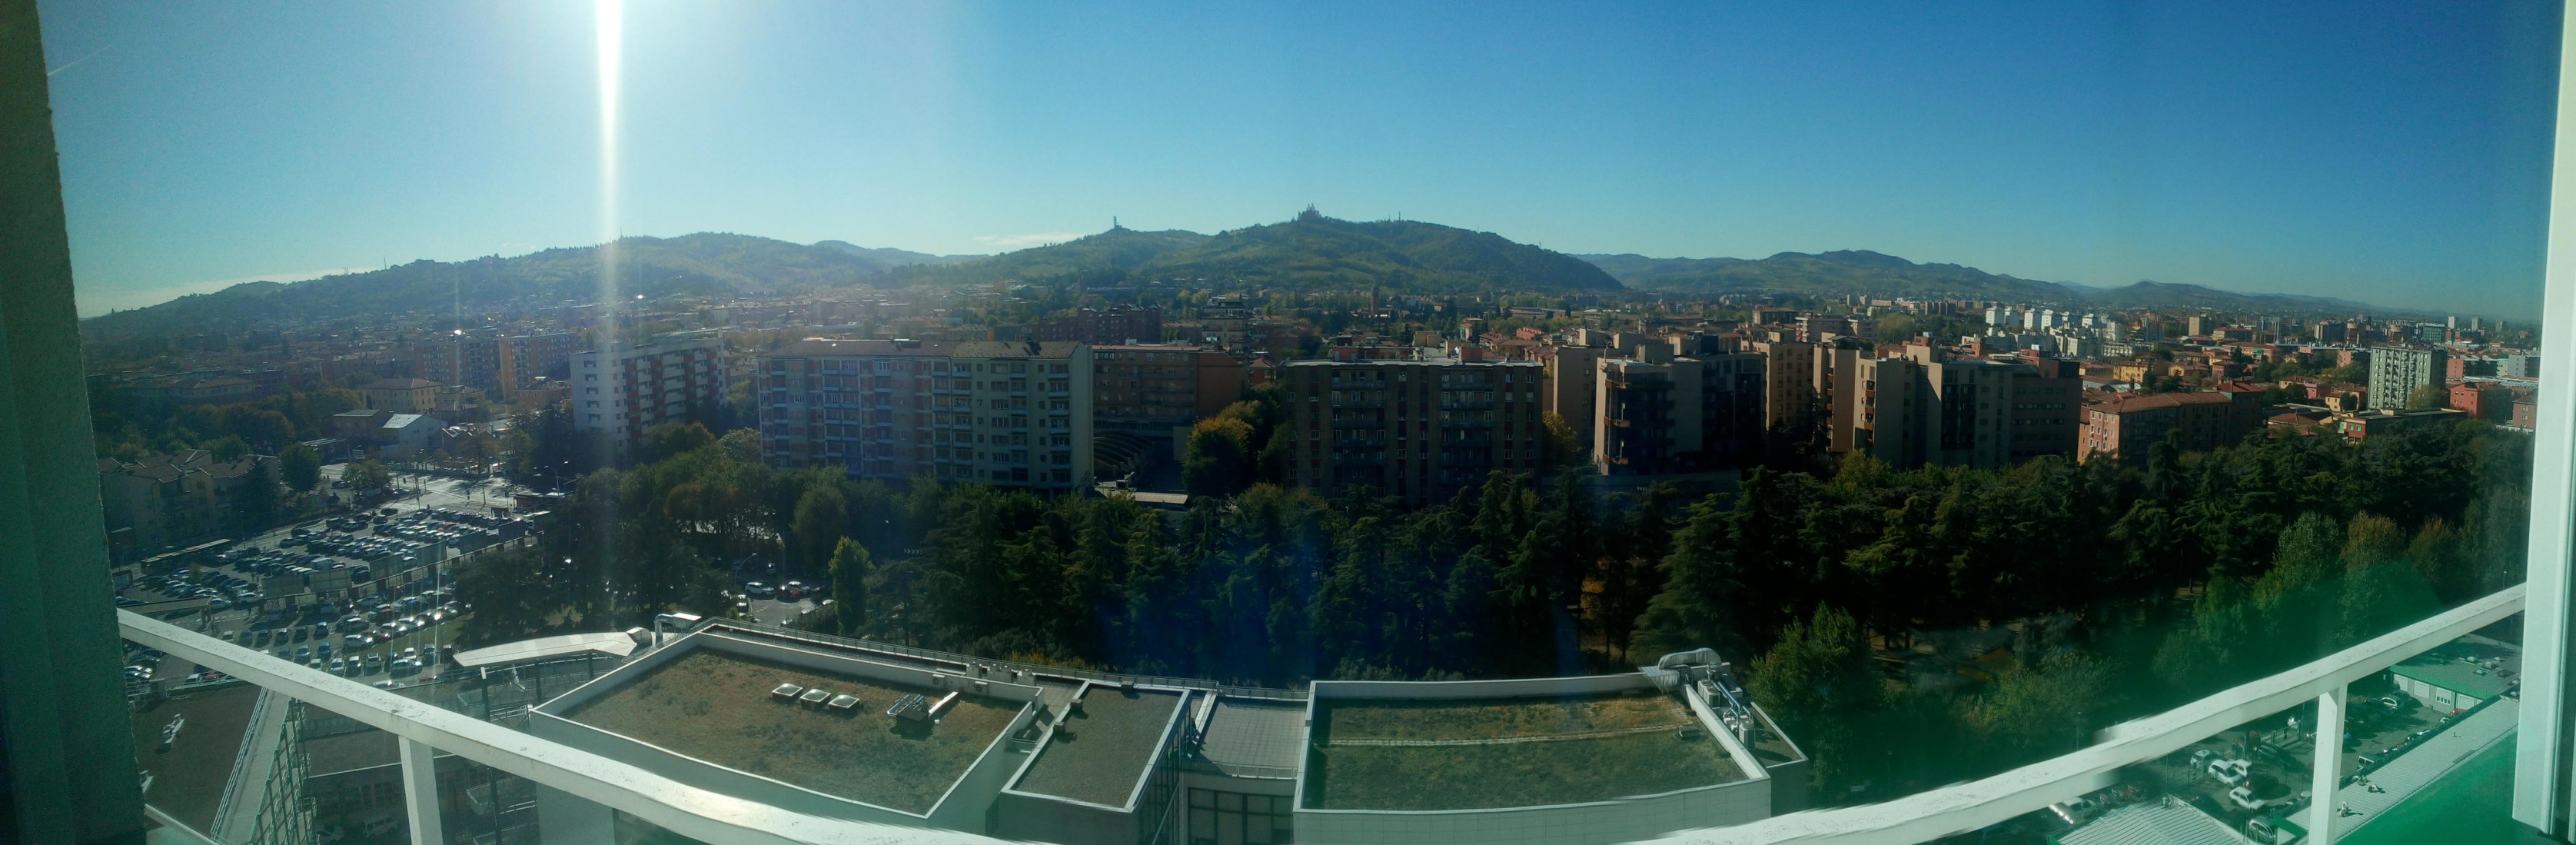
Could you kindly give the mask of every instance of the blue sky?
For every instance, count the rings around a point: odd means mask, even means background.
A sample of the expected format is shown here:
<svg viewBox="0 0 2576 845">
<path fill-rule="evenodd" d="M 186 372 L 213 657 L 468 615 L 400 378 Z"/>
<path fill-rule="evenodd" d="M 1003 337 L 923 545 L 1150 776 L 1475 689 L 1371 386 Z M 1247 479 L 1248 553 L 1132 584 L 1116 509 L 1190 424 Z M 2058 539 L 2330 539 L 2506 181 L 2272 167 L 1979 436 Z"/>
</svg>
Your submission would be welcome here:
<svg viewBox="0 0 2576 845">
<path fill-rule="evenodd" d="M 1482 230 L 1564 251 L 1748 257 L 1853 247 L 2043 279 L 2116 286 L 2143 278 L 2513 316 L 2538 308 L 2559 11 L 2542 3 L 1641 4 L 1629 7 L 1403 3 L 923 4 L 644 2 L 625 9 L 619 231 L 646 236 L 721 231 L 949 253 L 987 253 L 1125 225 L 1210 231 L 1284 219 L 1308 203 L 1347 219 L 1401 216 Z M 76 271 L 86 314 L 238 281 L 595 243 L 603 230 L 593 18 L 588 3 L 176 4 L 46 0 L 41 4 Z"/>
</svg>

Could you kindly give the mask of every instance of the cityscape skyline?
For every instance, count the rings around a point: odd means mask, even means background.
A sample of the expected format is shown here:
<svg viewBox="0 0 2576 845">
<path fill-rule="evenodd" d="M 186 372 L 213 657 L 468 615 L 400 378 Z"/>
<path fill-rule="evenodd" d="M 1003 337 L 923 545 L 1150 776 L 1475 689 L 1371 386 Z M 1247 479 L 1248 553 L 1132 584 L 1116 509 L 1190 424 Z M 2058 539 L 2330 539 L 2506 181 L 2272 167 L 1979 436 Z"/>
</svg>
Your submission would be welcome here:
<svg viewBox="0 0 2576 845">
<path fill-rule="evenodd" d="M 1208 231 L 1270 220 L 1310 202 L 1340 217 L 1434 220 L 1567 252 L 1706 257 L 1860 249 L 2105 288 L 2145 279 L 2502 315 L 2537 306 L 2552 69 L 2543 11 L 2499 4 L 2333 17 L 2290 10 L 2060 8 L 2017 15 L 1715 12 L 1584 16 L 1511 8 L 1463 22 L 1449 9 L 1021 11 L 816 9 L 762 13 L 706 6 L 636 8 L 626 13 L 623 232 L 740 231 L 802 242 L 833 239 L 945 254 L 990 253 L 1097 230 L 1115 216 L 1133 228 Z M 595 82 L 586 8 L 202 9 L 47 4 L 47 39 L 76 272 L 92 313 L 247 279 L 281 279 L 426 257 L 452 259 L 596 242 Z"/>
</svg>

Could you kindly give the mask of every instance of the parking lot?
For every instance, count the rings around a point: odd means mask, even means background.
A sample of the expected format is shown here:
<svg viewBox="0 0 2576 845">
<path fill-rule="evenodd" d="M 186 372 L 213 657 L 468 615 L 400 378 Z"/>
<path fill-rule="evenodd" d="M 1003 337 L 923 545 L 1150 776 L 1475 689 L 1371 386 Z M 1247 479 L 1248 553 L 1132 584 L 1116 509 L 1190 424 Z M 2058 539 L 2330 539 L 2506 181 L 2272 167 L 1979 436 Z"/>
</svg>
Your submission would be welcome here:
<svg viewBox="0 0 2576 845">
<path fill-rule="evenodd" d="M 454 599 L 449 568 L 456 550 L 482 548 L 518 534 L 518 527 L 488 510 L 386 506 L 367 514 L 354 514 L 283 527 L 183 568 L 139 578 L 119 592 L 121 606 L 200 597 L 207 602 L 203 615 L 181 621 L 218 637 L 311 667 L 355 678 L 375 677 L 379 685 L 394 686 L 435 677 L 443 655 L 452 652 L 452 626 L 470 610 Z M 203 679 L 211 674 L 183 661 L 171 662 L 129 643 L 127 674 L 130 680 Z"/>
</svg>

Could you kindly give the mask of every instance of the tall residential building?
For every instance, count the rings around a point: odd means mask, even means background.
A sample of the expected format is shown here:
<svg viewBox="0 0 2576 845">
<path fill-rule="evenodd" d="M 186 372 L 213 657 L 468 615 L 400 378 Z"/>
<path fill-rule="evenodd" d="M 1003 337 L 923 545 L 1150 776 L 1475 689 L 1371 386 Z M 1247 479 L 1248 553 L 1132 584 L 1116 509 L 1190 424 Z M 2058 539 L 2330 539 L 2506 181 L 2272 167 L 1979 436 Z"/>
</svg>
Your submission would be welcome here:
<svg viewBox="0 0 2576 845">
<path fill-rule="evenodd" d="M 2449 357 L 2441 350 L 2401 347 L 2381 347 L 2374 350 L 2370 358 L 2368 407 L 2372 409 L 2401 409 L 2405 407 L 2408 397 L 2416 388 L 2444 383 Z"/>
<path fill-rule="evenodd" d="M 1542 413 L 1555 414 L 1573 430 L 1578 446 L 1587 451 L 1595 449 L 1594 432 L 1596 381 L 1599 364 L 1603 357 L 1603 349 L 1587 346 L 1553 346 L 1545 349 L 1541 361 L 1544 367 L 1541 407 Z"/>
<path fill-rule="evenodd" d="M 2224 392 L 2097 395 L 2084 404 L 2085 424 L 2077 454 L 2079 462 L 2106 457 L 2129 461 L 2144 461 L 2150 448 L 2165 441 L 2169 433 L 2180 432 L 2179 446 L 2186 451 L 2202 451 L 2236 443 L 2262 426 L 2261 405 L 2247 397 Z"/>
<path fill-rule="evenodd" d="M 1639 475 L 1712 470 L 1739 466 L 1761 447 L 1767 359 L 1758 353 L 1715 353 L 1676 357 L 1671 346 L 1647 345 L 1638 358 L 1608 359 L 1600 363 L 1597 383 L 1594 463 L 1604 475 Z"/>
<path fill-rule="evenodd" d="M 1094 423 L 1102 432 L 1124 430 L 1158 438 L 1174 437 L 1174 428 L 1186 428 L 1202 418 L 1214 416 L 1243 395 L 1245 374 L 1242 363 L 1223 350 L 1193 345 L 1106 345 L 1091 347 L 1095 402 L 1093 413 Z"/>
<path fill-rule="evenodd" d="M 1757 341 L 1747 345 L 1751 351 L 1764 357 L 1766 364 L 1764 376 L 1766 398 L 1763 407 L 1763 423 L 1766 428 L 1777 428 L 1800 420 L 1811 419 L 1817 414 L 1818 391 L 1814 375 L 1818 366 L 1818 347 L 1812 343 L 1789 341 L 1775 342 Z"/>
<path fill-rule="evenodd" d="M 569 358 L 578 345 L 578 335 L 566 331 L 542 334 L 504 337 L 499 339 L 498 349 L 497 376 L 506 383 L 499 385 L 502 391 L 514 391 L 536 384 L 539 378 L 562 379 L 567 378 Z"/>
<path fill-rule="evenodd" d="M 722 340 L 712 335 L 668 335 L 639 344 L 616 340 L 609 348 L 582 351 L 570 355 L 572 394 L 570 411 L 576 432 L 602 431 L 621 450 L 654 424 L 684 420 L 693 405 L 710 408 L 726 398 Z"/>
<path fill-rule="evenodd" d="M 851 476 L 892 480 L 922 477 L 1049 489 L 1081 489 L 1092 481 L 1095 370 L 1092 348 L 1082 344 L 811 339 L 759 356 L 755 389 L 764 459 L 771 467 L 840 466 Z"/>
<path fill-rule="evenodd" d="M 1540 469 L 1543 453 L 1540 401 L 1543 365 L 1525 361 L 1468 362 L 1453 357 L 1410 360 L 1334 361 L 1292 361 L 1280 367 L 1287 427 L 1275 435 L 1291 437 L 1289 480 L 1297 487 L 1330 492 L 1351 485 L 1368 485 L 1413 505 L 1444 501 L 1462 487 L 1481 484 L 1489 471 L 1534 472 Z"/>
<path fill-rule="evenodd" d="M 445 384 L 470 386 L 491 390 L 498 389 L 503 344 L 499 337 L 487 334 L 468 335 L 458 334 L 434 337 L 418 345 L 419 357 L 418 372 L 422 377 Z"/>
<path fill-rule="evenodd" d="M 1937 348 L 1908 345 L 1904 357 L 1872 358 L 1855 356 L 1848 366 L 1847 384 L 1835 398 L 1830 444 L 1833 452 L 1864 452 L 1903 470 L 1928 464 L 1988 468 L 2009 464 L 2012 452 L 2011 429 L 2014 365 L 1983 361 L 1951 361 Z"/>
<path fill-rule="evenodd" d="M 2011 392 L 2010 459 L 2017 462 L 2045 455 L 2073 456 L 2078 448 L 2082 426 L 2081 369 L 2077 361 L 2044 357 L 2032 351 L 2024 351 L 2014 369 Z"/>
</svg>

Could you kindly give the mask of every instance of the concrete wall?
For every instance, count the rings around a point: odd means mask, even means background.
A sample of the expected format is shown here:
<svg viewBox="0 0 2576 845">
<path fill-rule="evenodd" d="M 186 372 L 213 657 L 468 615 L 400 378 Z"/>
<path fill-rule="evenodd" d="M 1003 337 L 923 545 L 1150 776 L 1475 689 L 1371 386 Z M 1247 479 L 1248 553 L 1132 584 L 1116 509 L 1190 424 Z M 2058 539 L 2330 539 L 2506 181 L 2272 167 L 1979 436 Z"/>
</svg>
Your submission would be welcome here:
<svg viewBox="0 0 2576 845">
<path fill-rule="evenodd" d="M 1641 673 L 1555 678 L 1423 682 L 1411 681 L 1356 681 L 1320 680 L 1312 683 L 1309 700 L 1336 699 L 1410 699 L 1431 700 L 1599 694 L 1652 686 Z"/>
<path fill-rule="evenodd" d="M 1078 845 L 1131 845 L 1138 841 L 1138 821 L 1130 811 L 1006 790 L 997 797 L 996 825 L 988 834 L 1004 840 L 1026 840 Z"/>
<path fill-rule="evenodd" d="M 1304 842 L 1361 843 L 1449 843 L 1457 845 L 1516 845 L 1520 843 L 1613 843 L 1649 838 L 1680 830 L 1741 824 L 1766 818 L 1771 814 L 1771 781 L 1766 778 L 1664 794 L 1603 802 L 1523 808 L 1410 812 L 1296 809 L 1294 815 L 1296 838 Z"/>
<path fill-rule="evenodd" d="M 1516 845 L 1520 843 L 1606 843 L 1648 838 L 1679 830 L 1732 825 L 1768 818 L 1772 814 L 1773 782 L 1732 734 L 1722 729 L 1695 695 L 1684 695 L 1690 709 L 1746 773 L 1746 780 L 1659 794 L 1598 802 L 1530 807 L 1433 811 L 1323 810 L 1306 807 L 1303 778 L 1296 781 L 1297 798 L 1293 821 L 1298 841 L 1346 843 L 1456 843 L 1460 845 Z M 1306 741 L 1311 748 L 1314 702 L 1331 699 L 1398 699 L 1439 700 L 1597 694 L 1655 687 L 1644 674 L 1449 682 L 1319 681 L 1312 685 Z"/>
</svg>

